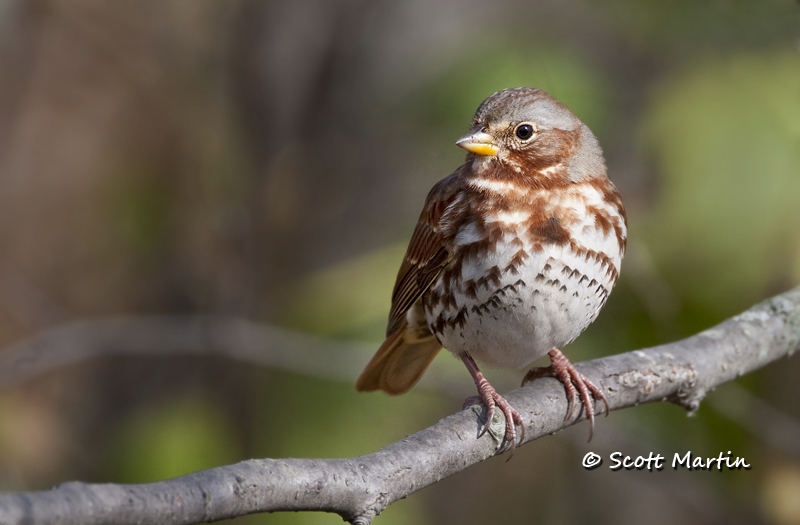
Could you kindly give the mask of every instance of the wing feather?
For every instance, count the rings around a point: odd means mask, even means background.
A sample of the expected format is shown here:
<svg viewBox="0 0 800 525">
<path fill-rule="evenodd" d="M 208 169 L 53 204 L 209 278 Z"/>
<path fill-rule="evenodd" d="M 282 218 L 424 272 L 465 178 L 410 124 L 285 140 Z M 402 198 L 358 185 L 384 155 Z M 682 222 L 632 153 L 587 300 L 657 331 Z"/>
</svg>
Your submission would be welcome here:
<svg viewBox="0 0 800 525">
<path fill-rule="evenodd" d="M 442 180 L 433 187 L 427 198 L 407 251 L 399 271 L 392 296 L 392 302 L 387 329 L 387 336 L 395 332 L 401 327 L 409 309 L 436 280 L 442 270 L 451 261 L 455 234 L 465 207 L 460 206 L 463 196 L 460 192 L 459 178 L 457 172 Z"/>
</svg>

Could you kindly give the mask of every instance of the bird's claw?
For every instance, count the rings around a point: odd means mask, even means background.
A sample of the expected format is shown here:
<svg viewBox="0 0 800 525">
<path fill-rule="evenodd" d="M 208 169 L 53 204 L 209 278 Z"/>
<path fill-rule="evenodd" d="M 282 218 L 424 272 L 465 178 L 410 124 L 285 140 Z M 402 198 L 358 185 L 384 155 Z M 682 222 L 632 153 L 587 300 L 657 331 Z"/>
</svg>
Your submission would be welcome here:
<svg viewBox="0 0 800 525">
<path fill-rule="evenodd" d="M 609 405 L 601 390 L 585 376 L 576 370 L 559 349 L 553 349 L 549 353 L 552 364 L 548 367 L 537 367 L 532 369 L 527 373 L 522 382 L 523 385 L 540 377 L 555 377 L 564 385 L 568 402 L 568 408 L 565 421 L 573 418 L 575 410 L 578 406 L 577 399 L 579 394 L 585 408 L 586 414 L 590 424 L 589 442 L 593 438 L 596 405 L 594 400 L 601 400 L 605 406 L 605 416 L 609 415 Z"/>
<path fill-rule="evenodd" d="M 467 398 L 464 403 L 465 408 L 480 401 L 486 406 L 486 419 L 477 437 L 482 437 L 490 427 L 495 413 L 498 407 L 505 417 L 505 440 L 510 446 L 509 460 L 512 456 L 517 444 L 517 425 L 520 425 L 519 442 L 524 441 L 525 430 L 522 415 L 508 403 L 508 401 L 493 388 L 478 369 L 476 364 L 468 354 L 464 354 L 461 359 L 467 367 L 475 382 L 479 395 Z"/>
</svg>

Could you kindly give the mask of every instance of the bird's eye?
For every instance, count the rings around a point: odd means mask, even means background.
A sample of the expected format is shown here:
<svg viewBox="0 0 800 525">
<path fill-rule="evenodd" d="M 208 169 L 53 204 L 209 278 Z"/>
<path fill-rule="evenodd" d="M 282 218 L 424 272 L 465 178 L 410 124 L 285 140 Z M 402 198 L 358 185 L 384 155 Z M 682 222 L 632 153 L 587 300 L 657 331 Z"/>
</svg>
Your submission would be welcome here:
<svg viewBox="0 0 800 525">
<path fill-rule="evenodd" d="M 517 137 L 521 140 L 526 141 L 532 138 L 536 130 L 533 124 L 528 123 L 524 123 L 519 125 L 516 129 L 515 133 Z"/>
</svg>

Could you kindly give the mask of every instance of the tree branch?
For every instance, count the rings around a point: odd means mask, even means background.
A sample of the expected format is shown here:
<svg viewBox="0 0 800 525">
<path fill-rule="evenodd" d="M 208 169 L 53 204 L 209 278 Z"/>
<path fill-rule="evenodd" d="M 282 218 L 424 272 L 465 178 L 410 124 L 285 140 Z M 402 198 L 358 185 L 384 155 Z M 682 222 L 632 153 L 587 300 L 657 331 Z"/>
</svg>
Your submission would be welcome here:
<svg viewBox="0 0 800 525">
<path fill-rule="evenodd" d="M 311 510 L 334 512 L 353 523 L 367 524 L 391 503 L 502 451 L 498 437 L 503 435 L 503 420 L 498 417 L 493 423 L 491 432 L 477 440 L 482 410 L 473 407 L 443 419 L 435 425 L 369 455 L 348 459 L 273 459 L 249 460 L 156 483 L 133 485 L 67 483 L 45 492 L 0 495 L 0 522 L 11 524 L 132 524 L 163 523 L 188 524 L 219 520 L 256 512 Z M 715 387 L 759 368 L 800 348 L 800 287 L 766 301 L 710 329 L 682 341 L 578 364 L 580 371 L 602 387 L 612 410 L 654 401 L 669 401 L 694 411 L 707 392 Z M 524 415 L 526 443 L 578 422 L 584 414 L 564 422 L 567 404 L 562 386 L 555 379 L 542 378 L 505 396 Z"/>
</svg>

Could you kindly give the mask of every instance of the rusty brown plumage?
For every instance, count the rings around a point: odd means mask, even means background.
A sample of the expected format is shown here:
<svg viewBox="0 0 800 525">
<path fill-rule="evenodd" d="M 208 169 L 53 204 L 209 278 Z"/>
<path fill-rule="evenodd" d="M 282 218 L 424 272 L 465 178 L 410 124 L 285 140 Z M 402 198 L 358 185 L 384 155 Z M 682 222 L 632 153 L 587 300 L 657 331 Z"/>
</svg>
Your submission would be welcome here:
<svg viewBox="0 0 800 525">
<path fill-rule="evenodd" d="M 619 193 L 607 177 L 601 149 L 591 131 L 562 104 L 538 89 L 520 88 L 496 92 L 479 106 L 468 134 L 456 143 L 469 151 L 464 165 L 435 185 L 428 196 L 396 280 L 385 341 L 356 382 L 358 391 L 382 390 L 391 394 L 403 393 L 415 384 L 442 346 L 464 361 L 490 414 L 498 408 L 506 416 L 506 438 L 513 450 L 522 418 L 488 383 L 475 362 L 515 368 L 524 366 L 548 352 L 552 367 L 531 370 L 526 381 L 549 373 L 563 381 L 570 403 L 569 418 L 580 396 L 593 427 L 595 409 L 592 397 L 605 401 L 601 390 L 577 372 L 558 349 L 580 334 L 598 315 L 618 277 L 627 237 L 626 215 Z"/>
</svg>

